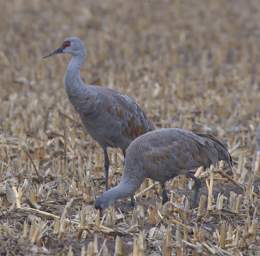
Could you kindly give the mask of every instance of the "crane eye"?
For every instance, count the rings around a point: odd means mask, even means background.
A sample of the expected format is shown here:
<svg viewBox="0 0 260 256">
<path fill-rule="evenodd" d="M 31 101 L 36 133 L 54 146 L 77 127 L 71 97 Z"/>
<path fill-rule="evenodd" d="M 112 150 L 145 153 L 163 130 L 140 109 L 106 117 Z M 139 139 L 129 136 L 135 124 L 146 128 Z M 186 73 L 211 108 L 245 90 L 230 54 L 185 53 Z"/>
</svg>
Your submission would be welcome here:
<svg viewBox="0 0 260 256">
<path fill-rule="evenodd" d="M 62 45 L 62 48 L 65 49 L 65 48 L 70 46 L 70 44 L 71 46 L 70 41 L 64 41 Z"/>
</svg>

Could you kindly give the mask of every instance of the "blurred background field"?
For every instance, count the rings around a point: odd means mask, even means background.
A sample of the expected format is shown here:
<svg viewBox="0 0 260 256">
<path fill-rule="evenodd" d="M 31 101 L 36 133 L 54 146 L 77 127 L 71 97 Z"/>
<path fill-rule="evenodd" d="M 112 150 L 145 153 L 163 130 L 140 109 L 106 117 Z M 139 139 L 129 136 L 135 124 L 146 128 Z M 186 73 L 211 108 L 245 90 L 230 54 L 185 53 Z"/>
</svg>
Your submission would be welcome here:
<svg viewBox="0 0 260 256">
<path fill-rule="evenodd" d="M 205 0 L 189 1 L 173 0 L 130 1 L 116 0 L 80 0 L 70 1 L 10 0 L 0 2 L 1 21 L 0 26 L 0 98 L 1 102 L 0 123 L 0 255 L 113 255 L 116 246 L 117 255 L 248 255 L 260 255 L 259 217 L 260 183 L 256 170 L 255 143 L 255 130 L 260 121 L 260 3 L 256 0 L 209 1 Z M 188 180 L 182 176 L 167 184 L 171 194 L 171 204 L 161 207 L 159 187 L 148 181 L 139 189 L 136 209 L 130 209 L 127 200 L 106 211 L 100 224 L 98 214 L 93 207 L 95 197 L 104 191 L 102 149 L 85 133 L 78 117 L 69 103 L 63 87 L 63 78 L 69 57 L 65 55 L 43 61 L 42 56 L 57 48 L 67 36 L 78 36 L 87 44 L 87 60 L 81 74 L 86 83 L 107 86 L 134 97 L 157 127 L 179 127 L 214 134 L 228 145 L 235 162 L 233 173 L 230 179 L 217 174 L 224 171 L 222 166 L 215 168 L 214 176 L 208 173 L 200 174 L 204 183 L 203 194 L 208 200 L 203 207 L 203 198 L 199 209 L 190 210 L 188 206 L 189 197 Z M 110 186 L 117 184 L 122 172 L 122 154 L 116 150 L 110 150 L 110 158 L 112 162 Z M 124 246 L 125 252 L 120 254 L 120 245 Z"/>
</svg>

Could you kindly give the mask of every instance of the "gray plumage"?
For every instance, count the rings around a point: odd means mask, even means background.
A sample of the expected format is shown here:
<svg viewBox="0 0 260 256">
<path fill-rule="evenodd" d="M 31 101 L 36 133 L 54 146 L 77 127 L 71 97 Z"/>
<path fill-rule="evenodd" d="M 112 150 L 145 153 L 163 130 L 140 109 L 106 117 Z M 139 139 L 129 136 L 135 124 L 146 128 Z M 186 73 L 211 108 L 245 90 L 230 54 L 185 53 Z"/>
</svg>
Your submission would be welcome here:
<svg viewBox="0 0 260 256">
<path fill-rule="evenodd" d="M 119 184 L 115 187 L 105 192 L 101 197 L 96 200 L 95 205 L 96 208 L 103 209 L 107 207 L 117 199 L 130 196 L 137 190 L 145 178 L 150 178 L 160 182 L 163 187 L 163 203 L 168 200 L 164 185 L 166 181 L 179 175 L 187 175 L 195 180 L 197 187 L 194 199 L 197 200 L 197 196 L 200 185 L 198 179 L 193 176 L 191 170 L 203 166 L 207 168 L 211 165 L 215 165 L 218 161 L 223 160 L 227 162 L 231 168 L 232 164 L 232 159 L 226 147 L 214 137 L 210 135 L 195 133 L 181 129 L 172 128 L 160 129 L 146 133 L 133 141 L 128 148 L 126 152 L 125 165 L 123 175 Z"/>
<path fill-rule="evenodd" d="M 256 131 L 256 150 L 258 155 L 260 155 L 260 124 L 259 124 Z"/>
<path fill-rule="evenodd" d="M 101 146 L 104 152 L 104 162 L 106 189 L 108 189 L 108 180 L 109 160 L 107 152 L 107 147 L 120 148 L 125 156 L 125 151 L 128 146 L 135 138 L 144 133 L 154 129 L 153 125 L 142 110 L 133 99 L 129 97 L 111 89 L 103 87 L 91 85 L 85 85 L 80 76 L 80 69 L 84 62 L 86 54 L 86 51 L 84 45 L 80 39 L 76 37 L 66 38 L 61 47 L 45 57 L 49 57 L 56 54 L 65 53 L 71 54 L 72 57 L 68 65 L 64 83 L 68 97 L 75 109 L 79 114 L 84 125 L 87 131 Z"/>
</svg>

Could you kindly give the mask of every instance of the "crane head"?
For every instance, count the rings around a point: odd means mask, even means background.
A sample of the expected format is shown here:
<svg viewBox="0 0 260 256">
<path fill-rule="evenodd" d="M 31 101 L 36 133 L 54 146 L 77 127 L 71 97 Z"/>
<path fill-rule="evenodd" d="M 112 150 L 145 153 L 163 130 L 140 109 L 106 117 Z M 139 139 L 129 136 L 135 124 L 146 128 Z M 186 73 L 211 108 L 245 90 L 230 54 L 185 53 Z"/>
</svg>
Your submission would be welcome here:
<svg viewBox="0 0 260 256">
<path fill-rule="evenodd" d="M 100 212 L 106 208 L 108 208 L 110 204 L 109 200 L 107 200 L 103 197 L 102 196 L 98 198 L 97 198 L 95 202 L 95 209 L 100 210 Z"/>
<path fill-rule="evenodd" d="M 44 58 L 50 57 L 55 55 L 58 54 L 66 53 L 76 56 L 80 55 L 81 56 L 85 56 L 85 48 L 83 42 L 77 37 L 69 37 L 64 40 L 61 46 L 49 54 L 43 57 Z"/>
</svg>

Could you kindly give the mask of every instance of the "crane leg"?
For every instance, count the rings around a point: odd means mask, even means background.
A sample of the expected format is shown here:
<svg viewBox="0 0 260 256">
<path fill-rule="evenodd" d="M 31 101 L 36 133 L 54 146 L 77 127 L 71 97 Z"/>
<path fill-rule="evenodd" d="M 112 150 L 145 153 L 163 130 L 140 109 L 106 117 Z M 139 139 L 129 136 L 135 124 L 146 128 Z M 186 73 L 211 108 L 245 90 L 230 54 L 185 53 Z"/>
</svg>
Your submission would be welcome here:
<svg viewBox="0 0 260 256">
<path fill-rule="evenodd" d="M 163 182 L 161 182 L 162 194 L 162 204 L 164 204 L 168 201 L 169 201 L 168 195 L 167 194 L 167 190 L 165 188 L 165 183 Z"/>
<path fill-rule="evenodd" d="M 135 205 L 135 199 L 133 194 L 131 197 L 131 206 L 134 207 Z"/>
<path fill-rule="evenodd" d="M 107 191 L 108 189 L 109 169 L 109 159 L 107 151 L 107 147 L 105 147 L 103 148 L 104 154 L 104 166 L 105 182 L 105 187 Z"/>
<path fill-rule="evenodd" d="M 124 149 L 122 149 L 122 152 L 125 159 L 126 154 L 126 150 Z"/>
<path fill-rule="evenodd" d="M 191 173 L 187 173 L 189 174 L 186 174 L 186 176 L 193 179 L 195 183 L 194 186 L 194 191 L 192 192 L 191 201 L 191 207 L 193 208 L 197 207 L 199 199 L 199 194 L 201 186 L 202 188 L 202 183 L 200 179 L 194 176 L 195 175 Z"/>
</svg>

